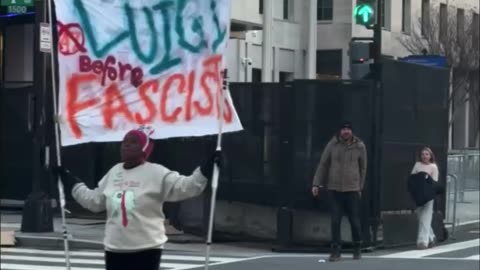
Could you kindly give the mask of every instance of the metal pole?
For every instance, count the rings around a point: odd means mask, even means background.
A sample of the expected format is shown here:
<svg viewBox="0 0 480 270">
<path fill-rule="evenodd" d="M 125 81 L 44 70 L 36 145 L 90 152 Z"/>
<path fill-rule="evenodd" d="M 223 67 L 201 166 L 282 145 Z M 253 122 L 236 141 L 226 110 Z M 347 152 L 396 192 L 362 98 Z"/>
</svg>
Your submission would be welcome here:
<svg viewBox="0 0 480 270">
<path fill-rule="evenodd" d="M 272 76 L 273 54 L 273 49 L 272 45 L 273 37 L 273 0 L 259 0 L 263 2 L 264 6 L 263 23 L 263 29 L 262 60 L 262 82 L 272 82 Z"/>
<path fill-rule="evenodd" d="M 48 56 L 41 52 L 38 47 L 34 46 L 32 48 L 34 55 L 34 90 L 28 98 L 28 130 L 33 133 L 33 144 L 31 156 L 32 156 L 32 192 L 26 197 L 23 209 L 21 227 L 21 232 L 53 232 L 54 228 L 53 224 L 52 203 L 50 199 L 50 183 L 47 173 L 47 160 L 44 152 L 48 151 L 46 141 L 47 119 L 45 107 L 47 107 L 46 96 L 48 90 L 47 81 L 47 68 Z M 48 21 L 47 15 L 48 9 L 46 1 L 34 1 L 35 9 L 35 29 L 34 33 L 35 44 L 39 45 L 41 37 L 40 29 L 42 24 Z"/>
<path fill-rule="evenodd" d="M 465 187 L 466 175 L 465 170 L 466 172 L 465 165 L 465 156 L 463 153 L 460 157 L 460 163 L 459 161 L 460 167 L 460 179 L 461 183 L 460 192 L 460 202 L 465 203 Z"/>
<path fill-rule="evenodd" d="M 307 46 L 306 69 L 307 73 L 306 79 L 316 79 L 316 63 L 317 41 L 317 0 L 309 0 L 308 25 L 308 39 Z"/>
<path fill-rule="evenodd" d="M 373 57 L 374 61 L 374 66 L 373 75 L 375 92 L 374 93 L 374 105 L 375 111 L 374 120 L 374 140 L 375 144 L 374 155 L 374 168 L 377 168 L 374 173 L 374 191 L 372 195 L 374 197 L 373 201 L 374 209 L 373 209 L 375 217 L 373 223 L 373 243 L 376 247 L 377 243 L 378 228 L 380 225 L 380 212 L 381 207 L 380 202 L 381 186 L 382 182 L 381 180 L 382 174 L 381 167 L 382 159 L 381 155 L 382 151 L 381 150 L 383 142 L 382 133 L 383 98 L 381 78 L 382 78 L 381 72 L 382 30 L 382 2 L 385 0 L 377 0 L 377 16 L 373 31 L 374 31 L 373 36 L 374 48 L 375 48 Z"/>
<path fill-rule="evenodd" d="M 205 268 L 207 270 L 209 269 L 209 264 L 211 248 L 213 231 L 216 199 L 216 195 L 218 186 L 219 170 L 218 165 L 214 164 L 212 179 L 212 191 L 210 207 L 209 219 L 207 239 L 206 247 Z M 223 76 L 223 90 L 220 91 L 219 100 L 220 104 L 219 121 L 219 131 L 217 139 L 217 145 L 216 149 L 221 152 L 221 145 L 222 139 L 224 106 L 225 104 L 224 95 L 224 91 L 226 92 L 228 88 L 228 82 L 227 69 L 225 69 Z"/>
<path fill-rule="evenodd" d="M 57 88 L 56 79 L 55 52 L 53 38 L 53 34 L 54 26 L 52 11 L 52 5 L 51 0 L 45 0 L 48 1 L 48 6 L 50 29 L 51 39 L 52 43 L 51 50 L 51 64 L 52 86 L 53 96 L 52 94 L 54 113 L 53 111 L 55 135 L 56 156 L 57 166 L 61 166 L 60 134 L 59 129 L 59 125 L 57 117 L 58 106 L 57 101 Z M 59 195 L 61 210 L 62 224 L 64 244 L 65 256 L 66 269 L 70 270 L 70 259 L 68 237 L 68 233 L 66 224 L 65 205 L 66 204 L 65 199 L 64 188 L 61 180 L 61 176 L 59 174 L 57 178 Z"/>
<path fill-rule="evenodd" d="M 374 29 L 374 40 L 375 46 L 374 59 L 378 69 L 377 72 L 380 72 L 380 68 L 379 66 L 381 62 L 382 40 L 382 18 L 383 8 L 382 10 L 383 2 L 385 0 L 377 0 L 377 18 L 376 23 Z M 377 77 L 377 80 L 380 80 L 380 77 Z"/>
<path fill-rule="evenodd" d="M 458 183 L 456 175 L 452 175 L 452 177 L 454 181 L 454 195 L 453 214 L 452 231 L 452 238 L 455 239 L 455 233 L 457 221 L 456 218 L 457 199 L 457 195 Z"/>
</svg>

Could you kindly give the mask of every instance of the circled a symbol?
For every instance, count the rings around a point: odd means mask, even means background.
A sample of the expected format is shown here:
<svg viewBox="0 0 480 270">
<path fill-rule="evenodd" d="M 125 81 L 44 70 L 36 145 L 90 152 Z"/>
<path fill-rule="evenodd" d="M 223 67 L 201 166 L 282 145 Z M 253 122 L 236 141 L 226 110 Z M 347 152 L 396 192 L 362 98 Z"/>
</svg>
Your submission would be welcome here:
<svg viewBox="0 0 480 270">
<path fill-rule="evenodd" d="M 61 54 L 66 55 L 72 55 L 78 52 L 86 53 L 85 44 L 85 37 L 83 31 L 81 27 L 78 23 L 74 23 L 64 24 L 61 22 L 57 21 L 58 29 L 58 38 L 59 36 L 58 45 L 58 49 Z"/>
</svg>

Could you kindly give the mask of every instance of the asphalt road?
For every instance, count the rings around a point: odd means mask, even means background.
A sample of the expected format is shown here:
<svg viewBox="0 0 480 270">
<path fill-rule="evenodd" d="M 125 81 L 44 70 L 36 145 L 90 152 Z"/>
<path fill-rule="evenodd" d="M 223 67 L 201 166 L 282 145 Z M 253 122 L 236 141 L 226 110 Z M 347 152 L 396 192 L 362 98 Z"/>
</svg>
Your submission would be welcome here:
<svg viewBox="0 0 480 270">
<path fill-rule="evenodd" d="M 432 249 L 422 251 L 412 250 L 396 250 L 365 254 L 363 259 L 359 261 L 352 260 L 350 254 L 344 254 L 341 262 L 329 263 L 327 254 L 310 255 L 294 254 L 278 254 L 254 257 L 250 256 L 222 256 L 218 254 L 213 254 L 210 270 L 293 270 L 330 269 L 341 270 L 345 269 L 366 270 L 384 269 L 389 270 L 423 270 L 427 269 L 444 270 L 475 270 L 480 268 L 480 241 L 478 233 L 472 238 L 440 245 Z M 44 250 L 20 248 L 0 248 L 1 270 L 65 270 L 63 250 Z M 166 251 L 162 259 L 161 270 L 194 270 L 204 269 L 204 257 L 202 253 L 194 253 Z M 103 252 L 96 249 L 96 251 L 72 251 L 71 256 L 72 270 L 97 270 L 104 269 Z"/>
<path fill-rule="evenodd" d="M 290 269 L 301 270 L 321 269 L 330 270 L 349 270 L 353 269 L 358 270 L 374 270 L 378 269 L 395 270 L 423 270 L 427 269 L 444 270 L 449 270 L 453 269 L 460 270 L 473 270 L 479 268 L 479 261 L 472 261 L 440 260 L 420 259 L 398 259 L 376 258 L 367 258 L 360 261 L 344 260 L 336 263 L 320 262 L 318 257 L 277 257 L 275 258 L 264 258 L 245 261 L 232 264 L 219 265 L 210 267 L 213 270 L 266 270 L 270 269 L 275 270 L 292 270 Z M 196 269 L 203 269 L 201 268 L 193 268 Z"/>
<path fill-rule="evenodd" d="M 480 238 L 475 238 L 463 241 L 444 244 L 424 251 L 408 250 L 395 251 L 366 254 L 362 260 L 358 261 L 352 259 L 350 254 L 344 254 L 340 262 L 330 263 L 326 254 L 322 255 L 300 255 L 290 254 L 252 258 L 230 264 L 223 264 L 210 267 L 213 270 L 266 270 L 270 269 L 281 270 L 305 270 L 316 269 L 349 270 L 353 269 L 358 270 L 379 270 L 383 269 L 390 270 L 423 270 L 427 269 L 444 270 L 475 270 L 480 268 Z"/>
</svg>

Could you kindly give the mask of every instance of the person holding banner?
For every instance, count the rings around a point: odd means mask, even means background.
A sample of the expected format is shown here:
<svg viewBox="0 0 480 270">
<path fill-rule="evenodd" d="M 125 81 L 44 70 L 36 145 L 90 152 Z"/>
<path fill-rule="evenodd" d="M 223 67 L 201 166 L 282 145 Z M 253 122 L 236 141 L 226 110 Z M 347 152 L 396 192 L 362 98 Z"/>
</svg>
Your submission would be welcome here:
<svg viewBox="0 0 480 270">
<path fill-rule="evenodd" d="M 153 143 L 148 136 L 152 133 L 147 129 L 143 128 L 136 130 L 132 130 L 125 135 L 121 145 L 121 156 L 122 162 L 110 169 L 95 189 L 90 189 L 77 178 L 61 167 L 55 169 L 66 186 L 72 186 L 72 196 L 81 206 L 94 212 L 108 211 L 104 239 L 106 270 L 130 269 L 155 270 L 160 269 L 162 251 L 167 240 L 164 225 L 163 203 L 184 200 L 201 194 L 207 185 L 208 179 L 212 178 L 214 163 L 221 169 L 223 162 L 223 157 L 221 151 L 216 150 L 209 159 L 189 176 L 184 176 L 161 165 L 152 163 L 147 161 L 153 149 Z"/>
</svg>

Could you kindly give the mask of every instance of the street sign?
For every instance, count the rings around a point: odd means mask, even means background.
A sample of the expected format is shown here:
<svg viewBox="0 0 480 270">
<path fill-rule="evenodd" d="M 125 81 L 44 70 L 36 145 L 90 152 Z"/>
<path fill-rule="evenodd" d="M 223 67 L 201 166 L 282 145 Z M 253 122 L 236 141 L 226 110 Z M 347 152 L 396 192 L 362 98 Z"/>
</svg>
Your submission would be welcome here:
<svg viewBox="0 0 480 270">
<path fill-rule="evenodd" d="M 446 68 L 448 67 L 448 63 L 446 57 L 442 56 L 434 55 L 411 55 L 403 58 L 399 58 L 400 62 L 401 61 L 422 65 L 429 66 L 441 67 Z"/>
<path fill-rule="evenodd" d="M 51 51 L 52 45 L 51 36 L 50 25 L 47 23 L 41 23 L 40 26 L 40 51 L 46 53 L 50 53 Z"/>
<path fill-rule="evenodd" d="M 34 0 L 1 0 L 0 5 L 3 6 L 33 6 L 34 4 Z"/>
<path fill-rule="evenodd" d="M 34 6 L 34 0 L 0 0 L 0 6 L 6 7 L 7 8 L 7 12 L 13 14 L 24 14 L 28 12 L 28 7 L 30 7 Z"/>
<path fill-rule="evenodd" d="M 24 14 L 28 12 L 27 6 L 7 6 L 7 9 L 8 13 L 20 14 Z"/>
</svg>

